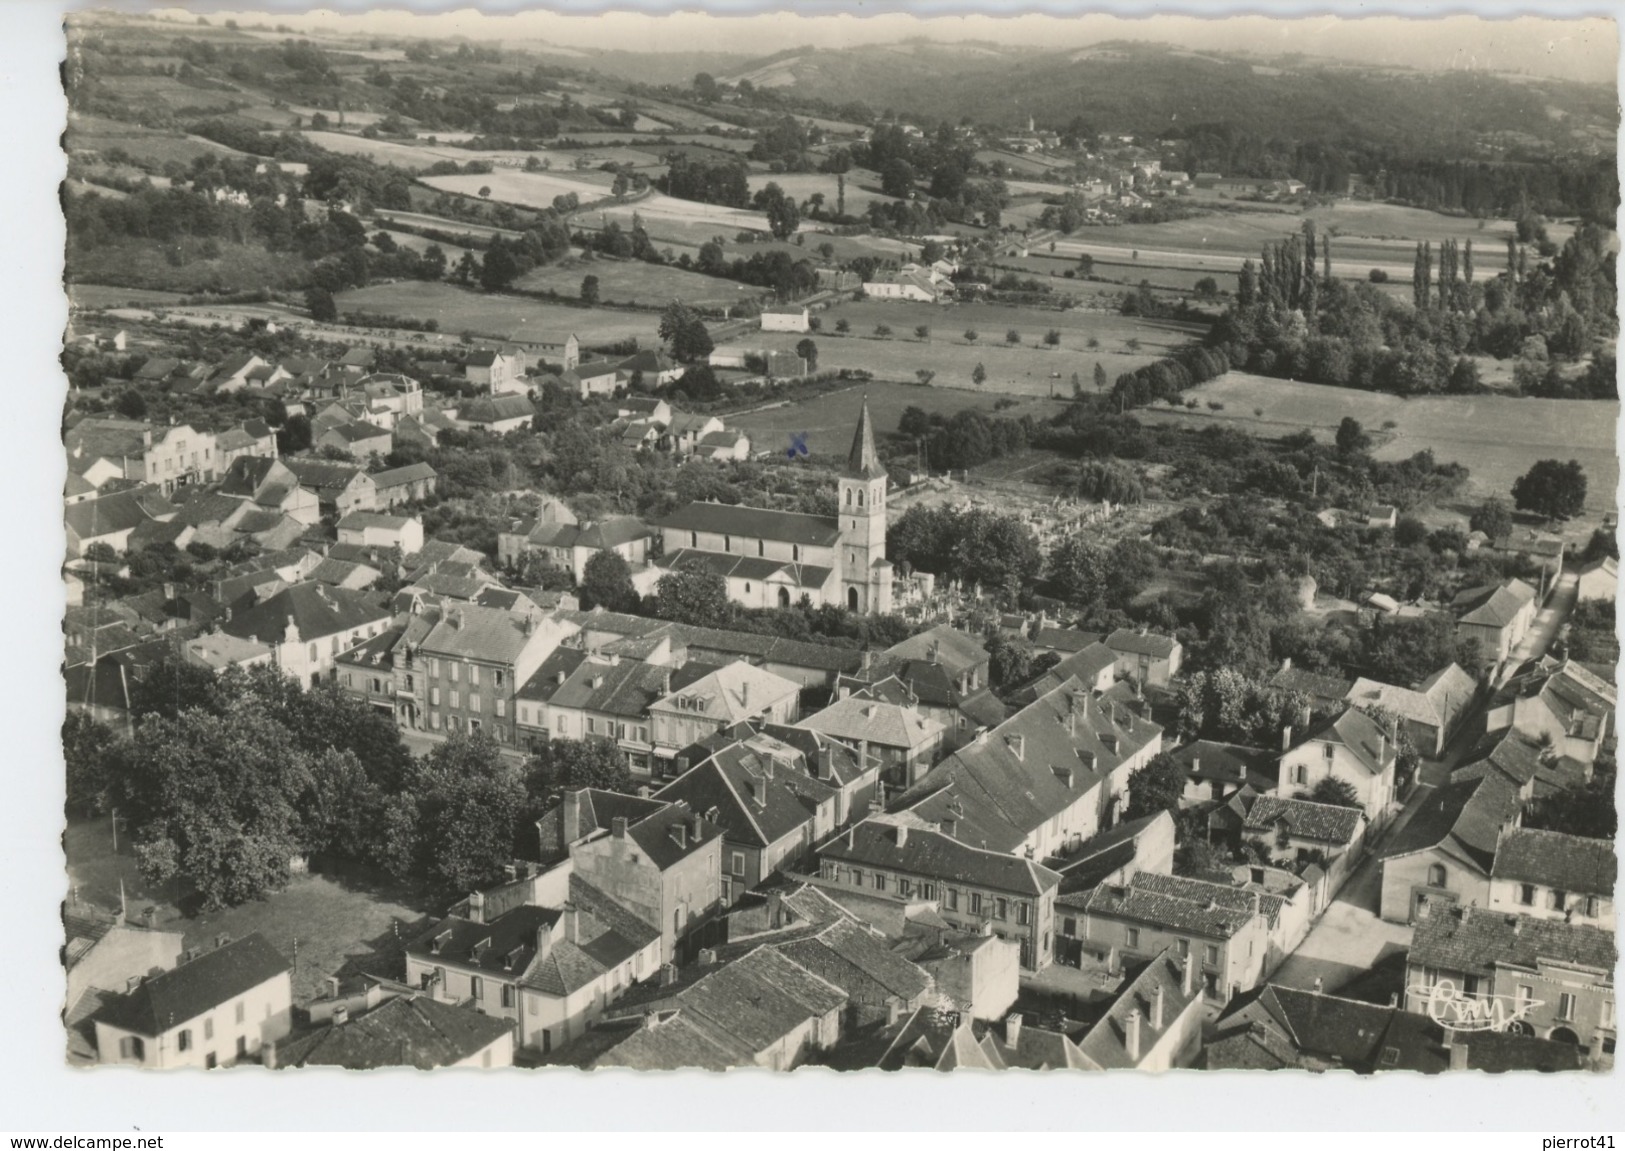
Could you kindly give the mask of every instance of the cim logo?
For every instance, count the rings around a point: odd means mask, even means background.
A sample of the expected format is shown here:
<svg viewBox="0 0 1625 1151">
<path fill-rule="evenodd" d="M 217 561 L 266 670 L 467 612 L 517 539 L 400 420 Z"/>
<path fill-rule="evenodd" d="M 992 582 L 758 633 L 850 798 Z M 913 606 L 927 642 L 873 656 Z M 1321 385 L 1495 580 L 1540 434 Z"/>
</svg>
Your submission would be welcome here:
<svg viewBox="0 0 1625 1151">
<path fill-rule="evenodd" d="M 1518 1000 L 1508 996 L 1466 994 L 1450 979 L 1442 979 L 1431 986 L 1415 985 L 1409 991 L 1424 1002 L 1424 1010 L 1433 1021 L 1456 1031 L 1470 1032 L 1485 1031 L 1505 1031 L 1512 1025 L 1521 1021 L 1535 1009 L 1543 1005 L 1544 1001 L 1531 999 Z"/>
</svg>

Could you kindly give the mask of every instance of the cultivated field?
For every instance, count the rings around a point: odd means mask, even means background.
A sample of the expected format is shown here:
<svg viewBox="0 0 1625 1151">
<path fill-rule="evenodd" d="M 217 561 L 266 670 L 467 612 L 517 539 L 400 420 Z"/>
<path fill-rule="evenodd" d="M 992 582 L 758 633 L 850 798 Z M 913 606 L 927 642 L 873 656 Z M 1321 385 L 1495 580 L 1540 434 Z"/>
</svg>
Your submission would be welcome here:
<svg viewBox="0 0 1625 1151">
<path fill-rule="evenodd" d="M 592 345 L 636 337 L 647 347 L 658 346 L 658 318 L 656 314 L 570 307 L 511 296 L 482 294 L 442 283 L 404 282 L 346 291 L 336 298 L 341 313 L 352 312 L 438 320 L 442 336 L 468 331 L 488 338 L 558 344 L 573 331 L 585 344 Z"/>
<path fill-rule="evenodd" d="M 1579 459 L 1589 479 L 1587 516 L 1570 531 L 1585 534 L 1604 511 L 1612 510 L 1619 474 L 1614 435 L 1620 407 L 1616 402 L 1549 400 L 1501 396 L 1401 398 L 1387 394 L 1290 382 L 1236 371 L 1186 393 L 1201 402 L 1196 410 L 1147 409 L 1137 414 L 1152 422 L 1206 422 L 1221 420 L 1276 436 L 1306 427 L 1329 439 L 1344 416 L 1353 416 L 1370 432 L 1391 436 L 1376 449 L 1378 459 L 1403 459 L 1427 448 L 1441 461 L 1459 462 L 1470 468 L 1473 500 L 1495 495 L 1508 500 L 1512 482 L 1540 458 Z M 1223 403 L 1223 411 L 1212 412 L 1208 401 Z M 1381 431 L 1389 419 L 1397 423 L 1390 433 Z"/>
<path fill-rule="evenodd" d="M 232 149 L 197 137 L 148 130 L 137 126 L 97 117 L 75 115 L 71 118 L 66 137 L 66 147 L 71 152 L 96 152 L 104 154 L 115 148 L 121 149 L 137 163 L 160 166 L 174 160 L 187 166 L 198 156 L 209 154 L 220 156 L 240 156 Z"/>
<path fill-rule="evenodd" d="M 536 269 L 520 279 L 516 286 L 528 291 L 557 291 L 561 296 L 576 297 L 585 275 L 598 276 L 600 299 L 606 302 L 663 306 L 676 298 L 699 306 L 728 306 L 757 295 L 761 290 L 739 283 L 663 265 L 598 259 L 591 261 L 570 261 Z"/>
<path fill-rule="evenodd" d="M 489 187 L 491 200 L 539 209 L 551 207 L 554 197 L 574 193 L 584 202 L 608 196 L 610 183 L 593 179 L 608 173 L 584 172 L 576 173 L 528 172 L 503 169 L 480 175 L 454 175 L 425 177 L 420 182 L 439 191 L 477 197 L 481 188 Z"/>
<path fill-rule="evenodd" d="M 741 231 L 768 232 L 766 218 L 763 213 L 684 200 L 652 191 L 632 202 L 609 206 L 582 214 L 581 225 L 599 225 L 606 219 L 617 220 L 623 228 L 629 228 L 634 214 L 640 217 L 652 239 L 699 245 L 720 233 L 729 238 Z"/>
<path fill-rule="evenodd" d="M 859 368 L 891 380 L 911 380 L 919 369 L 934 371 L 933 388 L 960 388 L 979 392 L 1029 396 L 1070 395 L 1073 373 L 1092 391 L 1095 363 L 1103 365 L 1109 380 L 1160 357 L 1199 334 L 1199 328 L 1097 312 L 1044 313 L 979 304 L 946 307 L 866 301 L 822 311 L 823 330 L 812 337 L 819 348 L 819 368 Z M 730 351 L 767 348 L 790 350 L 802 337 L 794 334 L 752 332 L 726 345 Z M 1063 333 L 1059 348 L 1044 347 L 1042 337 L 1051 327 Z M 849 319 L 852 334 L 837 336 L 834 323 L 842 317 Z M 980 362 L 988 376 L 979 390 L 971 375 Z M 872 338 L 876 324 L 891 326 L 891 338 Z M 921 341 L 913 332 L 920 323 L 931 327 L 930 337 Z M 1020 344 L 1008 345 L 1004 336 L 1013 327 L 1021 336 Z M 963 338 L 967 327 L 979 332 L 974 346 Z M 1130 339 L 1140 341 L 1138 349 L 1127 346 Z M 1099 342 L 1096 348 L 1087 347 L 1091 337 Z"/>
<path fill-rule="evenodd" d="M 148 289 L 120 287 L 99 284 L 73 283 L 66 286 L 71 308 L 82 310 L 92 310 L 133 306 L 139 307 L 175 304 L 183 297 L 180 293 Z"/>
<path fill-rule="evenodd" d="M 1001 397 L 947 389 L 876 381 L 809 400 L 777 405 L 726 418 L 730 426 L 737 426 L 752 436 L 755 450 L 769 450 L 789 444 L 791 435 L 803 437 L 814 456 L 844 457 L 848 452 L 863 400 L 867 397 L 877 433 L 893 433 L 905 407 L 914 406 L 949 416 L 974 407 L 994 416 L 993 403 Z M 1046 400 L 1027 400 L 997 415 L 1018 417 L 1029 412 L 1044 419 L 1059 407 Z"/>
</svg>

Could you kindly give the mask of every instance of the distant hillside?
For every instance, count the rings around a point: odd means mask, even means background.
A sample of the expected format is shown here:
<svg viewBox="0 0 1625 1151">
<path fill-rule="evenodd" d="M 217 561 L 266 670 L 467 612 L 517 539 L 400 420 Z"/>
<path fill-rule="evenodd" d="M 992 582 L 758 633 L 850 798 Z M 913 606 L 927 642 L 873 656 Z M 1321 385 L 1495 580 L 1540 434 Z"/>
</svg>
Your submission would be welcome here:
<svg viewBox="0 0 1625 1151">
<path fill-rule="evenodd" d="M 834 50 L 807 49 L 750 62 L 718 78 L 841 103 L 855 101 L 924 121 L 971 119 L 1015 126 L 1029 117 L 1057 129 L 1078 117 L 1103 130 L 1153 134 L 1192 123 L 1229 122 L 1261 136 L 1386 146 L 1459 147 L 1473 137 L 1491 133 L 1517 133 L 1561 148 L 1602 135 L 1611 140 L 1619 125 L 1615 94 L 1601 86 L 1459 71 L 1434 74 L 1391 68 L 1363 68 L 1305 59 L 1248 59 L 1140 43 L 1115 43 L 1048 53 L 997 45 L 908 42 Z"/>
</svg>

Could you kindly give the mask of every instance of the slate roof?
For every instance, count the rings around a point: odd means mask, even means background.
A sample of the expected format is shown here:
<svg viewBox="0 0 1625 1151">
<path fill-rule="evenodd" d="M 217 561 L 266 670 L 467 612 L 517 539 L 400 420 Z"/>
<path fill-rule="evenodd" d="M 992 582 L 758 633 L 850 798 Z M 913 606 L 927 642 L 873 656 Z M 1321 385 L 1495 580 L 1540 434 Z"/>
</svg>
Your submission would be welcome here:
<svg viewBox="0 0 1625 1151">
<path fill-rule="evenodd" d="M 565 684 L 556 689 L 551 702 L 556 707 L 581 710 L 642 720 L 647 714 L 649 705 L 666 694 L 670 669 L 629 660 L 616 663 L 594 659 L 579 664 L 567 677 Z"/>
<path fill-rule="evenodd" d="M 1279 668 L 1270 678 L 1271 685 L 1285 690 L 1299 692 L 1309 696 L 1314 700 L 1326 702 L 1342 701 L 1353 685 L 1352 681 L 1344 677 L 1318 672 L 1295 666 Z"/>
<path fill-rule="evenodd" d="M 560 674 L 567 678 L 583 662 L 588 658 L 587 653 L 578 649 L 561 646 L 554 649 L 526 682 L 516 692 L 516 699 L 546 703 L 550 701 L 561 685 Z"/>
<path fill-rule="evenodd" d="M 1149 655 L 1154 658 L 1169 659 L 1180 645 L 1177 639 L 1148 631 L 1120 628 L 1109 635 L 1104 642 L 1109 648 L 1120 653 Z"/>
<path fill-rule="evenodd" d="M 357 477 L 366 474 L 360 466 L 329 461 L 300 458 L 286 458 L 281 461 L 297 476 L 301 485 L 321 495 L 330 497 L 347 489 Z"/>
<path fill-rule="evenodd" d="M 91 540 L 136 528 L 148 519 L 134 495 L 129 492 L 120 492 L 67 506 L 64 512 L 66 526 L 82 540 Z"/>
<path fill-rule="evenodd" d="M 655 793 L 651 798 L 682 803 L 722 827 L 728 841 L 763 849 L 803 830 L 814 821 L 818 805 L 833 798 L 837 789 L 798 770 L 787 761 L 775 765 L 773 757 L 739 741 L 718 751 Z"/>
<path fill-rule="evenodd" d="M 844 474 L 849 477 L 867 480 L 881 478 L 887 475 L 886 469 L 880 463 L 875 445 L 872 419 L 870 415 L 868 401 L 865 395 L 849 453 Z"/>
<path fill-rule="evenodd" d="M 1171 757 L 1184 768 L 1189 778 L 1204 781 L 1216 780 L 1250 786 L 1260 792 L 1275 790 L 1278 778 L 1273 755 L 1267 750 L 1211 740 L 1196 740 L 1173 751 Z"/>
<path fill-rule="evenodd" d="M 1382 856 L 1385 860 L 1436 848 L 1445 848 L 1454 856 L 1487 874 L 1495 856 L 1497 840 L 1503 826 L 1509 824 L 1522 808 L 1517 786 L 1498 773 L 1452 781 L 1423 796 L 1409 822 L 1395 834 Z"/>
<path fill-rule="evenodd" d="M 1161 734 L 1161 728 L 1128 710 L 1093 699 L 1078 681 L 1071 678 L 936 765 L 898 799 L 898 803 L 932 824 L 955 818 L 958 837 L 996 850 L 1013 851 L 1042 825 L 1070 807 Z"/>
<path fill-rule="evenodd" d="M 421 1070 L 453 1065 L 478 1053 L 513 1031 L 507 1020 L 419 995 L 401 995 L 344 1024 L 330 1025 L 280 1043 L 277 1054 L 278 1066 L 332 1066 L 355 1070 L 411 1065 Z"/>
<path fill-rule="evenodd" d="M 1070 628 L 1052 627 L 1039 628 L 1031 642 L 1035 648 L 1053 650 L 1067 655 L 1079 651 L 1101 641 L 1103 637 L 1099 634 Z"/>
<path fill-rule="evenodd" d="M 1221 885 L 1182 879 L 1170 884 L 1146 884 L 1147 873 L 1141 872 L 1128 885 L 1102 884 L 1092 891 L 1084 905 L 1087 914 L 1134 921 L 1148 925 L 1196 934 L 1208 938 L 1229 939 L 1260 914 L 1261 893 L 1226 888 L 1236 895 L 1225 895 Z M 1172 880 L 1176 877 L 1158 875 L 1157 879 Z"/>
<path fill-rule="evenodd" d="M 1397 759 L 1394 741 L 1388 739 L 1384 745 L 1385 734 L 1376 721 L 1353 707 L 1349 707 L 1312 725 L 1293 741 L 1293 748 L 1314 741 L 1325 741 L 1347 747 L 1371 774 L 1379 774 Z M 1385 747 L 1379 759 L 1379 750 Z"/>
<path fill-rule="evenodd" d="M 1535 590 L 1521 580 L 1513 579 L 1503 584 L 1466 589 L 1457 595 L 1451 605 L 1461 623 L 1503 628 L 1511 624 L 1521 610 L 1537 596 Z"/>
<path fill-rule="evenodd" d="M 977 637 L 946 625 L 937 625 L 902 641 L 885 650 L 884 655 L 887 659 L 932 662 L 939 663 L 946 667 L 956 676 L 974 667 L 986 664 L 990 655 Z"/>
<path fill-rule="evenodd" d="M 813 515 L 760 508 L 695 501 L 680 507 L 663 520 L 656 522 L 657 527 L 730 535 L 746 539 L 768 539 L 809 546 L 833 547 L 840 541 L 839 517 Z"/>
<path fill-rule="evenodd" d="M 1513 828 L 1503 834 L 1496 850 L 1491 874 L 1493 878 L 1535 883 L 1570 893 L 1613 896 L 1617 875 L 1617 857 L 1614 843 L 1610 840 L 1580 837 L 1554 831 L 1520 828 Z"/>
<path fill-rule="evenodd" d="M 978 848 L 924 826 L 907 826 L 902 845 L 897 842 L 899 829 L 908 823 L 891 817 L 870 817 L 822 847 L 821 858 L 885 868 L 925 878 L 948 882 L 957 882 L 1034 897 L 1059 886 L 1062 877 L 1051 869 L 1014 855 Z"/>
<path fill-rule="evenodd" d="M 1168 811 L 1161 811 L 1156 814 L 1126 821 L 1093 837 L 1068 854 L 1064 863 L 1056 865 L 1063 878 L 1061 890 L 1064 895 L 1073 895 L 1090 890 L 1104 881 L 1106 877 L 1134 862 L 1138 856 L 1138 838 L 1154 824 L 1165 821 L 1171 827 L 1174 818 Z"/>
<path fill-rule="evenodd" d="M 529 397 L 510 393 L 496 396 L 481 396 L 467 402 L 459 409 L 458 420 L 463 423 L 480 424 L 491 424 L 514 419 L 535 417 L 535 407 Z"/>
<path fill-rule="evenodd" d="M 912 750 L 926 746 L 939 739 L 946 730 L 942 724 L 912 708 L 849 696 L 800 721 L 796 726 L 854 743 L 866 741 L 870 744 Z"/>
<path fill-rule="evenodd" d="M 1351 844 L 1362 823 L 1363 812 L 1357 808 L 1330 805 L 1271 795 L 1260 795 L 1249 812 L 1244 824 L 1246 830 L 1273 831 L 1283 825 L 1290 835 L 1345 847 Z"/>
<path fill-rule="evenodd" d="M 153 1038 L 226 1003 L 292 969 L 290 964 L 259 932 L 217 948 L 171 970 L 145 980 L 135 991 L 112 997 L 97 1014 L 97 1019 L 120 1029 Z"/>
<path fill-rule="evenodd" d="M 1407 960 L 1411 967 L 1427 966 L 1441 971 L 1488 975 L 1501 963 L 1533 971 L 1541 961 L 1612 971 L 1618 961 L 1613 931 L 1590 926 L 1474 908 L 1457 908 L 1448 913 L 1430 916 L 1417 925 Z"/>
<path fill-rule="evenodd" d="M 377 488 L 381 490 L 391 487 L 400 486 L 419 481 L 436 479 L 437 474 L 433 467 L 424 461 L 372 473 L 373 482 Z"/>
<path fill-rule="evenodd" d="M 254 638 L 266 643 L 282 643 L 290 618 L 298 629 L 301 641 L 309 642 L 368 625 L 388 623 L 390 611 L 361 592 L 313 583 L 301 583 L 283 589 L 267 599 L 233 612 L 231 618 L 221 622 L 221 629 L 240 638 Z"/>
<path fill-rule="evenodd" d="M 423 654 L 445 656 L 512 665 L 531 642 L 547 617 L 521 612 L 479 607 L 469 603 L 442 608 L 439 620 L 420 644 Z"/>
<path fill-rule="evenodd" d="M 1127 1048 L 1127 1027 L 1132 1014 L 1138 1011 L 1141 1060 L 1175 1024 L 1193 1001 L 1202 996 L 1200 981 L 1190 994 L 1184 992 L 1182 967 L 1165 949 L 1125 983 L 1104 1013 L 1076 1042 L 1081 1053 L 1098 1068 L 1107 1070 L 1139 1067 L 1139 1060 L 1130 1058 Z M 1162 1028 L 1153 1027 L 1153 999 L 1159 989 L 1162 994 Z"/>
</svg>

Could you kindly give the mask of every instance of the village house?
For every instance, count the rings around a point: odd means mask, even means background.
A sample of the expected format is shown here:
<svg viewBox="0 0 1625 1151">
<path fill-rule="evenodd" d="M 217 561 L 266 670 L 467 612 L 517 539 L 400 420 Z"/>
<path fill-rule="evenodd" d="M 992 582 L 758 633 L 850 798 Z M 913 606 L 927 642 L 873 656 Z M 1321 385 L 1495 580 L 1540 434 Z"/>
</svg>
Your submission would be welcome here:
<svg viewBox="0 0 1625 1151">
<path fill-rule="evenodd" d="M 757 720 L 779 724 L 791 724 L 800 718 L 800 684 L 737 659 L 715 670 L 705 670 L 704 665 L 689 665 L 686 672 L 702 671 L 698 679 L 684 674 L 682 685 L 648 705 L 655 756 L 669 759 L 680 750 L 742 722 Z"/>
<path fill-rule="evenodd" d="M 1521 580 L 1513 579 L 1499 585 L 1489 585 L 1463 590 L 1455 598 L 1451 606 L 1457 617 L 1457 636 L 1475 644 L 1482 664 L 1495 665 L 1509 658 L 1533 623 L 1538 607 L 1536 590 Z"/>
<path fill-rule="evenodd" d="M 1578 602 L 1610 602 L 1617 600 L 1617 577 L 1618 561 L 1610 556 L 1603 556 L 1581 566 L 1578 570 Z"/>
<path fill-rule="evenodd" d="M 334 1067 L 357 1071 L 407 1066 L 425 1070 L 448 1067 L 504 1068 L 513 1066 L 515 1030 L 504 1020 L 423 994 L 403 993 L 392 996 L 370 1010 L 352 1016 L 348 1007 L 338 1007 L 329 1019 L 262 1050 L 262 1062 L 269 1067 Z"/>
<path fill-rule="evenodd" d="M 1180 800 L 1181 808 L 1203 806 L 1227 800 L 1246 787 L 1259 794 L 1274 790 L 1278 778 L 1275 757 L 1267 750 L 1210 740 L 1196 740 L 1173 751 L 1172 758 L 1184 768 L 1186 781 Z"/>
<path fill-rule="evenodd" d="M 714 920 L 720 908 L 723 830 L 682 805 L 593 789 L 566 791 L 559 804 L 544 815 L 537 825 L 544 857 L 568 856 L 575 876 L 602 893 L 614 904 L 659 931 L 659 963 L 677 963 L 681 954 L 692 954 L 691 937 Z"/>
<path fill-rule="evenodd" d="M 185 424 L 171 426 L 151 438 L 143 453 L 143 476 L 168 496 L 179 487 L 213 481 L 221 469 L 215 454 L 215 437 L 211 432 L 198 430 Z"/>
<path fill-rule="evenodd" d="M 1249 809 L 1243 825 L 1242 836 L 1262 850 L 1266 859 L 1286 868 L 1313 862 L 1326 869 L 1347 856 L 1348 860 L 1339 871 L 1340 877 L 1363 853 L 1365 818 L 1361 809 L 1317 803 L 1272 795 L 1259 795 Z"/>
<path fill-rule="evenodd" d="M 138 482 L 146 480 L 146 455 L 152 441 L 152 428 L 148 423 L 113 417 L 84 417 L 67 428 L 63 436 L 70 471 L 98 487 L 109 479 L 118 478 Z"/>
<path fill-rule="evenodd" d="M 1091 697 L 1076 680 L 1069 680 L 954 752 L 895 800 L 896 806 L 973 844 L 1047 861 L 1064 856 L 1118 821 L 1126 801 L 1128 777 L 1162 750 L 1162 729 L 1124 707 Z"/>
<path fill-rule="evenodd" d="M 1317 722 L 1295 738 L 1291 727 L 1284 729 L 1277 785 L 1282 796 L 1310 790 L 1323 778 L 1338 778 L 1352 786 L 1361 806 L 1374 829 L 1384 827 L 1392 815 L 1390 808 L 1395 801 L 1397 755 L 1396 740 L 1368 715 L 1347 706 L 1341 712 Z"/>
<path fill-rule="evenodd" d="M 458 604 L 438 609 L 438 619 L 416 647 L 413 659 L 420 670 L 418 703 L 430 732 L 485 732 L 502 745 L 519 745 L 515 708 L 517 692 L 561 642 L 576 631 L 573 625 L 535 610 L 506 610 Z"/>
<path fill-rule="evenodd" d="M 317 496 L 322 514 L 342 517 L 354 511 L 372 511 L 379 506 L 375 481 L 364 469 L 356 465 L 316 459 L 286 457 L 281 461 L 297 478 L 300 485 Z"/>
<path fill-rule="evenodd" d="M 844 471 L 838 480 L 838 516 L 829 517 L 713 503 L 689 502 L 656 525 L 662 531 L 664 556 L 657 564 L 664 570 L 708 569 L 724 577 L 731 600 L 752 607 L 788 607 L 806 596 L 814 606 L 836 604 L 856 613 L 883 614 L 892 611 L 893 569 L 886 557 L 887 473 L 878 461 L 871 418 L 865 400 Z"/>
<path fill-rule="evenodd" d="M 603 552 L 619 555 L 630 568 L 637 569 L 646 565 L 650 540 L 654 538 L 654 530 L 634 516 L 616 516 L 579 525 L 572 516 L 570 522 L 535 521 L 527 531 L 508 533 L 507 552 L 515 557 L 514 562 L 527 553 L 539 553 L 550 565 L 569 572 L 578 585 L 585 577 L 585 567 L 593 556 Z"/>
<path fill-rule="evenodd" d="M 766 332 L 781 332 L 804 333 L 810 331 L 809 312 L 805 306 L 789 305 L 763 307 L 761 314 L 761 331 Z"/>
<path fill-rule="evenodd" d="M 108 995 L 126 990 L 132 981 L 142 979 L 155 970 L 166 971 L 176 967 L 183 948 L 183 935 L 130 924 L 123 920 L 68 913 L 63 916 L 66 940 L 62 954 L 66 977 L 66 1021 L 75 1034 L 70 1035 L 70 1047 L 80 1061 L 95 1062 L 94 1026 L 83 1026 Z"/>
<path fill-rule="evenodd" d="M 183 952 L 178 967 L 148 978 L 133 977 L 121 994 L 111 995 L 93 1017 L 99 1062 L 158 1069 L 226 1067 L 257 1055 L 265 1042 L 274 1043 L 290 1032 L 292 1020 L 291 966 L 262 935 L 254 934 L 234 943 L 220 936 L 215 947 L 195 956 Z"/>
<path fill-rule="evenodd" d="M 1525 664 L 1493 695 L 1486 712 L 1486 729 L 1492 733 L 1509 729 L 1548 748 L 1555 757 L 1578 764 L 1587 777 L 1606 741 L 1610 738 L 1617 702 L 1616 687 L 1575 661 L 1546 658 Z"/>
<path fill-rule="evenodd" d="M 941 755 L 946 743 L 947 731 L 942 724 L 925 716 L 913 707 L 884 701 L 848 696 L 799 721 L 795 727 L 841 742 L 857 751 L 861 759 L 878 761 L 881 781 L 888 787 L 905 788 L 918 781 Z"/>
<path fill-rule="evenodd" d="M 221 474 L 226 474 L 237 459 L 245 457 L 259 457 L 276 458 L 279 454 L 275 432 L 263 420 L 249 419 L 234 427 L 216 435 L 214 446 L 218 468 Z"/>
<path fill-rule="evenodd" d="M 724 830 L 721 885 L 721 905 L 729 908 L 738 897 L 788 867 L 804 869 L 811 864 L 812 847 L 836 831 L 836 788 L 792 766 L 788 748 L 759 737 L 722 747 L 660 789 L 650 798 L 684 804 Z"/>
<path fill-rule="evenodd" d="M 1464 999 L 1483 1008 L 1498 1004 L 1508 1021 L 1503 1030 L 1573 1044 L 1592 1062 L 1611 1067 L 1616 1034 L 1614 972 L 1618 957 L 1613 932 L 1590 926 L 1481 908 L 1459 907 L 1419 922 L 1406 958 L 1406 1010 L 1427 1012 L 1435 999 L 1459 1002 Z"/>
<path fill-rule="evenodd" d="M 125 491 L 74 504 L 65 509 L 64 517 L 67 540 L 67 551 L 70 558 L 84 557 L 89 549 L 96 545 L 104 545 L 119 555 L 127 552 L 132 533 L 150 520 L 136 493 Z"/>
<path fill-rule="evenodd" d="M 218 494 L 252 502 L 258 508 L 279 513 L 307 526 L 319 522 L 321 514 L 319 496 L 301 486 L 298 475 L 278 458 L 250 455 L 237 458 L 227 467 L 218 488 Z"/>
<path fill-rule="evenodd" d="M 1582 837 L 1554 831 L 1512 827 L 1501 830 L 1491 868 L 1487 906 L 1494 910 L 1615 930 L 1614 889 L 1617 876 L 1617 859 L 1613 841 Z"/>
<path fill-rule="evenodd" d="M 1200 1051 L 1205 1013 L 1197 960 L 1189 956 L 1178 958 L 1167 948 L 1147 962 L 1125 982 L 1099 1019 L 1076 1039 L 1078 1049 L 1094 1068 L 1105 1070 L 1130 1069 L 1155 1073 L 1192 1065 Z"/>
<path fill-rule="evenodd" d="M 1392 922 L 1417 923 L 1458 905 L 1490 905 L 1490 878 L 1501 832 L 1518 818 L 1523 800 L 1519 787 L 1497 771 L 1450 782 L 1427 793 L 1406 825 L 1388 843 L 1382 855 L 1381 917 Z"/>
<path fill-rule="evenodd" d="M 477 397 L 463 403 L 458 409 L 455 423 L 469 429 L 484 430 L 496 436 L 531 427 L 535 417 L 535 407 L 528 395 L 510 394 Z"/>
<path fill-rule="evenodd" d="M 752 451 L 752 442 L 748 435 L 739 430 L 723 428 L 704 432 L 698 439 L 693 448 L 693 454 L 710 461 L 733 461 L 740 462 L 750 459 Z"/>
<path fill-rule="evenodd" d="M 303 684 L 315 685 L 334 674 L 336 657 L 386 628 L 390 620 L 390 611 L 362 593 L 311 582 L 293 585 L 233 610 L 220 624 L 221 630 L 239 638 L 256 640 L 273 648 L 275 666 Z"/>
<path fill-rule="evenodd" d="M 570 739 L 601 738 L 612 740 L 627 756 L 628 768 L 639 778 L 651 779 L 666 762 L 654 758 L 649 706 L 672 690 L 673 669 L 612 655 L 588 658 L 567 674 L 561 667 L 554 676 L 564 675 L 546 704 L 546 727 L 553 737 Z"/>
<path fill-rule="evenodd" d="M 376 493 L 376 505 L 383 510 L 404 504 L 420 502 L 434 494 L 438 477 L 432 466 L 424 461 L 372 473 L 372 479 Z"/>
<path fill-rule="evenodd" d="M 1118 654 L 1116 673 L 1119 678 L 1128 677 L 1145 686 L 1167 687 L 1182 665 L 1183 647 L 1176 639 L 1150 632 L 1143 627 L 1138 629 L 1117 629 L 1104 640 L 1106 646 Z"/>
<path fill-rule="evenodd" d="M 393 451 L 393 440 L 389 430 L 363 420 L 354 420 L 330 427 L 319 434 L 314 442 L 317 447 L 332 447 L 344 452 L 354 459 L 365 461 L 374 457 L 381 458 Z"/>
<path fill-rule="evenodd" d="M 1308 697 L 1311 708 L 1318 710 L 1330 710 L 1341 706 L 1353 685 L 1352 681 L 1339 675 L 1323 672 L 1315 672 L 1295 665 L 1289 656 L 1281 661 L 1281 665 L 1269 680 L 1271 686 L 1287 691 L 1299 693 Z"/>
<path fill-rule="evenodd" d="M 1445 746 L 1478 697 L 1479 685 L 1476 679 L 1457 664 L 1452 663 L 1429 676 L 1413 688 L 1406 688 L 1363 677 L 1355 681 L 1345 697 L 1347 703 L 1362 708 L 1380 708 L 1397 716 L 1419 753 L 1432 759 L 1443 755 Z"/>
<path fill-rule="evenodd" d="M 529 390 L 525 380 L 525 354 L 518 350 L 481 349 L 470 353 L 465 362 L 464 379 L 469 386 L 497 395 L 508 393 L 526 394 Z"/>
<path fill-rule="evenodd" d="M 339 542 L 348 545 L 383 549 L 398 548 L 402 556 L 414 554 L 421 550 L 424 541 L 422 520 L 418 517 L 396 516 L 378 512 L 357 512 L 350 513 L 339 520 L 336 528 Z"/>
<path fill-rule="evenodd" d="M 642 349 L 623 359 L 616 365 L 617 373 L 632 383 L 635 376 L 646 387 L 664 387 L 678 380 L 686 368 L 659 349 Z"/>
<path fill-rule="evenodd" d="M 935 903 L 941 917 L 958 930 L 979 932 L 987 928 L 1020 946 L 1020 966 L 1034 972 L 1050 965 L 1053 950 L 1054 902 L 1061 876 L 1048 868 L 1018 856 L 982 849 L 905 814 L 871 817 L 820 848 L 820 878 L 833 888 Z"/>
</svg>

